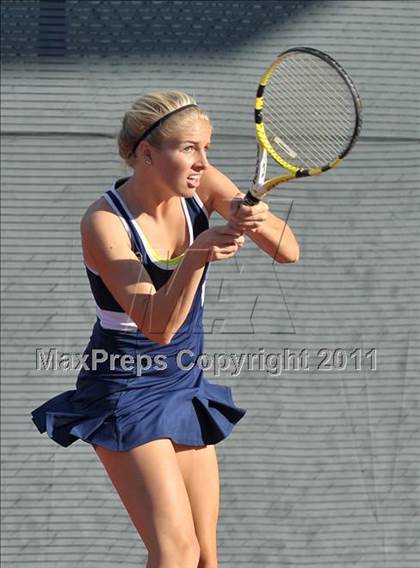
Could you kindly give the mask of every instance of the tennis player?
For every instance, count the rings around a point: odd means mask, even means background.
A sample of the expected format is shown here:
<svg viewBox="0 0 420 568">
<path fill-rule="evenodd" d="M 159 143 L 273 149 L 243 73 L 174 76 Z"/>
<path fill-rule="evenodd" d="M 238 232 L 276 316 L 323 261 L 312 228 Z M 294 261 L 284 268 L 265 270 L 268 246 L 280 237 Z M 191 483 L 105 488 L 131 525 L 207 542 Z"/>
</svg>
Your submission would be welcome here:
<svg viewBox="0 0 420 568">
<path fill-rule="evenodd" d="M 76 389 L 59 394 L 33 411 L 31 417 L 41 433 L 46 431 L 54 441 L 65 447 L 80 439 L 92 445 L 148 551 L 147 568 L 217 568 L 216 532 L 219 507 L 219 480 L 215 444 L 226 438 L 247 410 L 235 405 L 230 387 L 209 382 L 196 362 L 203 349 L 202 316 L 206 275 L 209 263 L 233 257 L 244 244 L 244 237 L 248 236 L 278 262 L 297 262 L 299 248 L 291 229 L 269 211 L 266 203 L 262 202 L 252 207 L 241 204 L 242 193 L 225 175 L 209 164 L 207 154 L 213 132 L 210 119 L 193 98 L 182 92 L 166 91 L 147 94 L 136 101 L 124 116 L 118 142 L 120 155 L 133 170 L 132 175 L 119 179 L 87 209 L 80 223 L 84 260 L 96 307 L 97 318 L 85 353 L 85 363 L 77 378 Z M 209 216 L 216 210 L 229 222 L 209 229 Z"/>
</svg>

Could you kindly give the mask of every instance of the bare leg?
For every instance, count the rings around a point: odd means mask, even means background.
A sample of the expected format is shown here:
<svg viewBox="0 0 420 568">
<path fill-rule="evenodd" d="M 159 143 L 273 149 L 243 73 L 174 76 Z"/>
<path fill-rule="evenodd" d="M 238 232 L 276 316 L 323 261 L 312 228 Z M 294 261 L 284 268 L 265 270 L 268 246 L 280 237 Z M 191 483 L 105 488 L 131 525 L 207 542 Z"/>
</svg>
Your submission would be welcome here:
<svg viewBox="0 0 420 568">
<path fill-rule="evenodd" d="M 133 523 L 149 553 L 147 568 L 197 568 L 199 560 L 199 546 L 196 535 L 189 498 L 171 439 L 157 439 L 128 451 L 113 451 L 97 446 L 95 450 Z"/>
<path fill-rule="evenodd" d="M 186 446 L 174 444 L 176 455 L 190 501 L 196 534 L 200 548 L 200 557 L 198 568 L 217 568 L 218 564 L 217 557 L 217 527 L 220 495 L 218 466 L 215 446 L 211 445 L 199 447 Z"/>
</svg>

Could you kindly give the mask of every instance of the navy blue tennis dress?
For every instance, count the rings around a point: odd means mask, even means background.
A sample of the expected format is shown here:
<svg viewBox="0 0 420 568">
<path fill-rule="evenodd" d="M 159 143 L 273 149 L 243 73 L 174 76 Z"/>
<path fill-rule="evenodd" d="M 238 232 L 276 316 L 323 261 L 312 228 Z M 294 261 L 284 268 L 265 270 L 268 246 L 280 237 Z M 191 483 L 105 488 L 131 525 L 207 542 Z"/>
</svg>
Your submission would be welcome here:
<svg viewBox="0 0 420 568">
<path fill-rule="evenodd" d="M 209 382 L 196 360 L 203 351 L 203 329 L 202 320 L 206 275 L 208 269 L 206 265 L 188 316 L 169 344 L 163 345 L 149 340 L 124 311 L 105 286 L 99 274 L 86 265 L 86 270 L 96 305 L 97 316 L 89 342 L 84 352 L 85 362 L 78 375 L 75 389 L 60 393 L 31 412 L 32 420 L 41 433 L 47 432 L 48 436 L 62 446 L 67 447 L 78 439 L 113 450 L 124 451 L 158 438 L 170 438 L 176 443 L 197 446 L 218 443 L 230 434 L 234 426 L 245 414 L 246 410 L 235 405 L 230 387 Z M 120 178 L 104 196 L 121 220 L 130 236 L 133 250 L 143 263 L 157 290 L 166 283 L 181 257 L 167 261 L 158 258 L 122 200 L 116 189 L 129 178 Z M 205 208 L 198 196 L 180 198 L 187 221 L 191 244 L 197 235 L 209 227 L 208 218 Z"/>
</svg>

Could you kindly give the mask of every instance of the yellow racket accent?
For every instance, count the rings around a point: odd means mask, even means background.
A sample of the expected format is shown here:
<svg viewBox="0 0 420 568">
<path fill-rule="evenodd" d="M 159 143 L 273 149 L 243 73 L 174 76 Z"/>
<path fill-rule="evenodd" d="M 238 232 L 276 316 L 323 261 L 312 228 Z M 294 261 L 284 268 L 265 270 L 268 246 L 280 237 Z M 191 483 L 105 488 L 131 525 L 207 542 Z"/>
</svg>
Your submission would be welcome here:
<svg viewBox="0 0 420 568">
<path fill-rule="evenodd" d="M 263 97 L 258 97 L 256 98 L 255 109 L 257 110 L 261 110 L 263 106 Z"/>
<path fill-rule="evenodd" d="M 280 184 L 291 180 L 296 178 L 296 173 L 291 173 L 285 175 L 276 177 L 266 181 L 262 187 L 253 189 L 253 192 L 257 198 L 261 198 L 267 193 L 275 186 Z"/>
<path fill-rule="evenodd" d="M 259 188 L 254 188 L 253 191 L 256 197 L 261 198 L 267 193 L 274 187 L 282 183 L 295 179 L 299 179 L 299 170 L 298 172 L 294 172 L 273 178 L 265 182 L 264 185 Z M 316 176 L 321 174 L 328 170 L 333 168 L 337 166 L 343 159 L 338 158 L 329 164 L 321 168 L 316 168 L 308 170 L 304 170 L 306 175 L 302 177 L 311 176 Z"/>
<path fill-rule="evenodd" d="M 267 69 L 264 73 L 260 81 L 260 85 L 265 86 L 268 82 L 273 72 L 279 61 L 279 59 L 276 59 Z"/>
<path fill-rule="evenodd" d="M 329 165 L 329 166 L 331 169 L 337 166 L 338 165 L 342 162 L 342 158 L 337 158 L 337 159 L 332 161 Z"/>
<path fill-rule="evenodd" d="M 273 158 L 282 166 L 286 169 L 293 172 L 297 172 L 302 169 L 291 164 L 286 161 L 280 156 L 272 145 L 267 137 L 265 130 L 264 123 L 259 123 L 261 124 L 256 124 L 256 132 L 257 138 L 260 144 Z"/>
</svg>

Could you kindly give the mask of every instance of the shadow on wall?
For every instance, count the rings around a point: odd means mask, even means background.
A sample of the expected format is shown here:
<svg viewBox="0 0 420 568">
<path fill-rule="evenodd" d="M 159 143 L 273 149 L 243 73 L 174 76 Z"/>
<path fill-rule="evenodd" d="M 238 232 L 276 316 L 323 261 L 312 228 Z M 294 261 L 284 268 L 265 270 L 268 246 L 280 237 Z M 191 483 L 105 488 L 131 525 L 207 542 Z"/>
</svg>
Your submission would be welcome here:
<svg viewBox="0 0 420 568">
<path fill-rule="evenodd" d="M 159 54 L 181 54 L 187 51 L 220 53 L 247 43 L 248 39 L 282 22 L 286 24 L 289 17 L 314 6 L 322 4 L 326 0 L 279 0 L 237 1 L 219 0 L 183 1 L 127 0 L 123 1 L 105 0 L 94 2 L 79 0 L 22 0 L 18 2 L 2 2 L 2 57 L 37 56 L 84 56 L 139 55 L 152 52 Z M 28 41 L 22 41 L 30 23 L 31 31 Z"/>
</svg>

